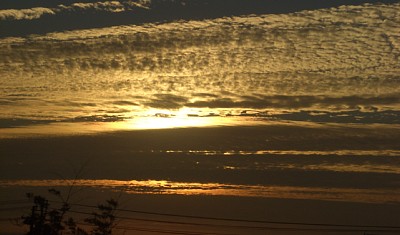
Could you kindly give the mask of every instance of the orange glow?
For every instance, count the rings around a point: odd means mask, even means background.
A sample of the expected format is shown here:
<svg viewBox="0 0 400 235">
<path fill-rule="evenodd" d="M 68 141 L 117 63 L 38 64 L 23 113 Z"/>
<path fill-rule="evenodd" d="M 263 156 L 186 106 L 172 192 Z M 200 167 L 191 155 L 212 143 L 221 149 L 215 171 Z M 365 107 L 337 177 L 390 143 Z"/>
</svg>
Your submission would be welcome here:
<svg viewBox="0 0 400 235">
<path fill-rule="evenodd" d="M 189 127 L 193 127 L 208 126 L 211 122 L 210 118 L 206 118 L 177 116 L 173 116 L 169 117 L 151 117 L 137 118 L 133 119 L 126 123 L 123 123 L 130 129 L 165 129 L 170 128 Z"/>
<path fill-rule="evenodd" d="M 27 186 L 44 187 L 55 186 L 60 187 L 74 185 L 74 186 L 95 187 L 101 187 L 102 189 L 117 190 L 122 190 L 129 194 L 148 194 L 181 195 L 209 195 L 250 197 L 273 198 L 302 199 L 314 199 L 332 201 L 348 201 L 370 203 L 398 203 L 400 198 L 398 189 L 360 189 L 338 188 L 305 187 L 293 186 L 279 186 L 247 185 L 232 184 L 210 183 L 177 182 L 162 180 L 147 180 L 143 181 L 135 180 L 98 180 L 82 179 L 80 180 L 0 180 L 0 187 L 19 186 Z"/>
<path fill-rule="evenodd" d="M 143 112 L 143 116 L 138 116 L 124 122 L 117 122 L 111 124 L 113 128 L 118 129 L 164 129 L 178 128 L 193 127 L 199 127 L 216 126 L 229 125 L 233 120 L 229 118 L 222 116 L 204 115 L 206 116 L 192 115 L 190 109 L 183 108 L 178 110 L 174 111 L 159 109 L 151 109 Z"/>
</svg>

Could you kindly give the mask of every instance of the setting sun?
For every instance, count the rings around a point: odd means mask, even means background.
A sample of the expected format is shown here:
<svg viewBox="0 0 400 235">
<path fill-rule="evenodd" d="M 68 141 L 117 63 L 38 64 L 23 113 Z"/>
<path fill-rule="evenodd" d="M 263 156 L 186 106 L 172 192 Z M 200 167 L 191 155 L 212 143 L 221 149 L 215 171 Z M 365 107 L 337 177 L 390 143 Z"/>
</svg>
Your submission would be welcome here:
<svg viewBox="0 0 400 235">
<path fill-rule="evenodd" d="M 211 122 L 210 118 L 202 117 L 172 116 L 164 117 L 158 116 L 151 117 L 141 117 L 133 119 L 129 121 L 124 124 L 129 128 L 134 129 L 166 129 L 171 128 L 190 127 L 194 127 L 207 126 Z"/>
</svg>

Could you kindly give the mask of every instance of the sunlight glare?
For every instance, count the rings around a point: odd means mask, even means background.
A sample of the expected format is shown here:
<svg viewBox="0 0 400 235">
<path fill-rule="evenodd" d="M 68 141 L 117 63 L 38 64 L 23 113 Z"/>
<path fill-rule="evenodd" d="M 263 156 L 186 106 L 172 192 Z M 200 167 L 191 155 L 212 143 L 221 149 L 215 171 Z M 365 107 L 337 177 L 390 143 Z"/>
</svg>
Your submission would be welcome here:
<svg viewBox="0 0 400 235">
<path fill-rule="evenodd" d="M 175 111 L 163 110 L 153 109 L 148 111 L 147 111 L 145 115 L 131 119 L 124 124 L 130 129 L 167 129 L 176 128 L 193 127 L 197 127 L 212 126 L 215 119 L 210 117 L 206 117 L 192 116 L 188 115 L 188 110 L 182 109 Z"/>
<path fill-rule="evenodd" d="M 207 126 L 210 122 L 209 118 L 193 117 L 176 117 L 178 116 L 164 117 L 156 116 L 154 117 L 142 117 L 131 120 L 128 125 L 134 129 L 162 129 L 173 128 L 188 127 Z"/>
</svg>

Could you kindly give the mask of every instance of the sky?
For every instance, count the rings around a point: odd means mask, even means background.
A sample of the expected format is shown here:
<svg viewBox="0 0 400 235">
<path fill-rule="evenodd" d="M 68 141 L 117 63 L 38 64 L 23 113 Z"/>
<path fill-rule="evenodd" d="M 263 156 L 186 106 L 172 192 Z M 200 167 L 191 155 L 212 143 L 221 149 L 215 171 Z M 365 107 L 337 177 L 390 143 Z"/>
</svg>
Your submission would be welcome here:
<svg viewBox="0 0 400 235">
<path fill-rule="evenodd" d="M 268 1 L 211 1 L 119 1 L 69 3 L 63 2 L 40 2 L 30 3 L 6 0 L 0 13 L 2 32 L 0 43 L 2 84 L 0 102 L 3 108 L 0 125 L 4 127 L 49 122 L 114 121 L 149 115 L 174 116 L 242 116 L 255 115 L 278 119 L 362 123 L 399 123 L 399 56 L 400 52 L 398 28 L 399 22 L 399 3 L 395 1 L 384 3 L 353 1 L 354 5 L 336 1 L 324 3 L 308 1 L 301 4 L 287 1 L 277 3 Z"/>
<path fill-rule="evenodd" d="M 27 189 L 42 193 L 47 186 L 66 190 L 72 184 L 89 190 L 81 195 L 82 203 L 93 204 L 95 200 L 119 193 L 129 202 L 126 208 L 168 213 L 191 214 L 261 220 L 395 226 L 399 225 L 400 125 L 400 2 L 389 0 L 376 1 L 220 0 L 124 0 L 117 1 L 67 0 L 42 1 L 0 0 L 0 202 L 9 201 L 24 195 Z M 9 211 L 0 203 L 0 224 Z M 183 228 L 163 224 L 161 228 L 176 231 Z M 79 171 L 84 168 L 85 175 L 74 181 Z M 154 228 L 153 224 L 143 223 L 144 228 Z M 14 216 L 24 210 L 13 210 Z M 249 234 L 238 230 L 236 234 Z"/>
</svg>

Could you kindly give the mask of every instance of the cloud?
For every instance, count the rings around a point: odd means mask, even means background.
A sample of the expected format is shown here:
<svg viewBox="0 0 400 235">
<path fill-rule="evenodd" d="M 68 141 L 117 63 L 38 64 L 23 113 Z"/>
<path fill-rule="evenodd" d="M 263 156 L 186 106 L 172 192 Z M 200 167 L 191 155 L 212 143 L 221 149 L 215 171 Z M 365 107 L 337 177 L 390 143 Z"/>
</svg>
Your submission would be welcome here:
<svg viewBox="0 0 400 235">
<path fill-rule="evenodd" d="M 48 124 L 56 121 L 54 120 L 35 120 L 25 119 L 7 118 L 0 118 L 0 128 L 11 128 L 24 126 L 39 125 Z"/>
<path fill-rule="evenodd" d="M 115 1 L 93 2 L 76 2 L 69 5 L 65 5 L 61 4 L 57 6 L 52 8 L 38 7 L 27 9 L 12 9 L 0 10 L 0 20 L 29 20 L 38 19 L 45 15 L 54 15 L 67 12 L 86 12 L 95 11 L 116 13 L 121 12 L 133 10 L 138 8 L 149 9 L 151 2 L 150 0 L 140 0 L 136 1 Z"/>
<path fill-rule="evenodd" d="M 293 96 L 278 95 L 274 96 L 246 96 L 240 97 L 235 100 L 228 98 L 219 98 L 192 102 L 184 104 L 185 106 L 199 108 L 240 108 L 244 109 L 248 108 L 257 109 L 302 109 L 309 108 L 323 110 L 328 110 L 333 108 L 331 107 L 345 107 L 348 109 L 357 109 L 368 106 L 397 105 L 399 101 L 399 97 L 395 95 L 389 96 L 370 97 L 354 96 L 335 97 L 315 96 Z"/>
<path fill-rule="evenodd" d="M 26 9 L 12 9 L 0 10 L 0 20 L 28 20 L 37 19 L 41 17 L 43 15 L 53 15 L 57 13 L 53 10 L 53 9 L 41 7 L 34 7 L 36 8 Z"/>
<path fill-rule="evenodd" d="M 68 100 L 79 96 L 83 104 L 94 102 L 105 109 L 115 110 L 115 105 L 127 105 L 165 109 L 177 109 L 182 107 L 220 109 L 262 109 L 342 111 L 368 109 L 381 111 L 388 110 L 399 110 L 400 88 L 399 46 L 400 4 L 377 4 L 373 5 L 353 6 L 275 15 L 254 15 L 207 20 L 121 26 L 54 33 L 22 39 L 0 39 L 0 74 L 4 86 L 14 89 L 3 89 L 5 96 L 9 93 L 25 92 L 44 100 L 56 95 L 59 100 Z M 103 2 L 104 3 L 76 4 L 76 9 L 116 10 L 122 4 L 125 9 L 127 3 Z M 20 107 L 30 107 L 31 101 L 19 100 Z M 93 107 L 83 106 L 84 113 L 94 112 Z M 46 112 L 46 107 L 41 107 L 41 111 Z"/>
<path fill-rule="evenodd" d="M 123 4 L 122 4 L 118 1 L 108 1 L 104 2 L 86 3 L 74 3 L 68 6 L 63 5 L 59 5 L 57 9 L 57 11 L 77 11 L 82 10 L 80 11 L 91 10 L 99 11 L 116 12 L 120 12 L 125 11 L 125 8 Z"/>
<path fill-rule="evenodd" d="M 177 109 L 183 107 L 183 103 L 184 105 L 187 100 L 185 97 L 169 94 L 157 94 L 154 96 L 155 97 L 150 99 L 150 101 L 144 103 L 144 105 L 155 108 L 166 109 Z"/>
<path fill-rule="evenodd" d="M 371 123 L 394 124 L 400 124 L 400 112 L 391 110 L 379 112 L 376 111 L 372 112 L 365 112 L 358 110 L 353 110 L 351 111 L 329 112 L 301 111 L 289 113 L 279 114 L 265 115 L 265 117 L 271 118 L 275 118 L 283 120 L 302 121 L 320 122 L 335 123 Z"/>
<path fill-rule="evenodd" d="M 125 120 L 123 119 L 125 118 L 114 115 L 93 115 L 89 116 L 80 116 L 70 119 L 62 120 L 65 122 L 113 122 Z"/>
<path fill-rule="evenodd" d="M 111 103 L 115 105 L 126 106 L 137 106 L 138 104 L 134 102 L 125 100 L 116 100 L 118 101 L 114 101 Z"/>
<path fill-rule="evenodd" d="M 137 7 L 149 10 L 152 3 L 152 0 L 139 0 L 135 1 L 129 0 L 131 1 L 127 1 L 125 4 L 135 7 Z"/>
</svg>

